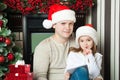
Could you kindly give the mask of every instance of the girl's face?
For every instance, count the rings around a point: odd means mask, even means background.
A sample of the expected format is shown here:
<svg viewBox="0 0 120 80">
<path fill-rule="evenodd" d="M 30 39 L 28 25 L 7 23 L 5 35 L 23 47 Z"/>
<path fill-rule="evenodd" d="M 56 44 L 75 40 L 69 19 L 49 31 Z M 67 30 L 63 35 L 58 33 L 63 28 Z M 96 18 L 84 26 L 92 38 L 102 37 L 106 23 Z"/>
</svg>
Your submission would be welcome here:
<svg viewBox="0 0 120 80">
<path fill-rule="evenodd" d="M 91 49 L 92 48 L 94 43 L 92 38 L 88 36 L 82 36 L 78 39 L 80 40 L 78 41 L 80 46 L 83 50 L 87 49 Z"/>
<path fill-rule="evenodd" d="M 68 39 L 72 33 L 73 31 L 74 22 L 70 20 L 63 20 L 65 21 L 61 21 L 53 25 L 53 27 L 55 30 L 55 35 L 61 38 L 65 38 Z"/>
</svg>

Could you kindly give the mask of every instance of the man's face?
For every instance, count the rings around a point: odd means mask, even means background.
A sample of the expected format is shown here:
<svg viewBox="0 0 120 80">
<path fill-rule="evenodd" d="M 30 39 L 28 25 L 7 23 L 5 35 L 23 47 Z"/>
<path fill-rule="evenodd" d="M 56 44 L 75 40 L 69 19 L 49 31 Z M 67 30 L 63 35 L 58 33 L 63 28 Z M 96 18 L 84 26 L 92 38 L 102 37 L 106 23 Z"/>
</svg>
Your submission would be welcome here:
<svg viewBox="0 0 120 80">
<path fill-rule="evenodd" d="M 55 24 L 54 24 L 53 28 L 55 29 L 55 34 L 60 37 L 65 38 L 69 38 L 73 31 L 74 23 L 73 21 L 69 20 L 63 20 L 65 21 L 61 21 Z"/>
</svg>

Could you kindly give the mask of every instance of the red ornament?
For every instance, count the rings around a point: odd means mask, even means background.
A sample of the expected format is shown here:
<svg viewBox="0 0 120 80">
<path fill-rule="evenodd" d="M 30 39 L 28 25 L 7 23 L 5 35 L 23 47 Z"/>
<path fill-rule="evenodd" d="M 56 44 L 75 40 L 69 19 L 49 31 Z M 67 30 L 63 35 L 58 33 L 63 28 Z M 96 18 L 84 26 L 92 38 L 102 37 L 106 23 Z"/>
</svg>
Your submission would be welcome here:
<svg viewBox="0 0 120 80">
<path fill-rule="evenodd" d="M 8 53 L 7 56 L 8 60 L 10 61 L 14 59 L 14 57 L 13 53 Z"/>
<path fill-rule="evenodd" d="M 5 61 L 5 57 L 2 55 L 0 55 L 0 63 L 3 63 Z"/>
<path fill-rule="evenodd" d="M 0 27 L 2 27 L 3 23 L 2 19 L 1 21 L 0 19 Z"/>
<path fill-rule="evenodd" d="M 1 36 L 0 37 L 0 42 L 5 42 L 5 37 Z"/>
<path fill-rule="evenodd" d="M 6 38 L 5 42 L 8 46 L 9 44 L 10 46 L 11 42 L 10 38 Z"/>
</svg>

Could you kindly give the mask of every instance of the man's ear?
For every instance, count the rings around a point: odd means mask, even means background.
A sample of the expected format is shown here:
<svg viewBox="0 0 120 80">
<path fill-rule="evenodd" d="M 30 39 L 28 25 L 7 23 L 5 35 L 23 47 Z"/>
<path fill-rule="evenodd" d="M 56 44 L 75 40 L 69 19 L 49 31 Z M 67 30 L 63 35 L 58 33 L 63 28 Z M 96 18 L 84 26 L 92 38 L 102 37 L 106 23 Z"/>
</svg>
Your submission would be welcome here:
<svg viewBox="0 0 120 80">
<path fill-rule="evenodd" d="M 52 28 L 55 29 L 56 23 L 52 25 Z"/>
</svg>

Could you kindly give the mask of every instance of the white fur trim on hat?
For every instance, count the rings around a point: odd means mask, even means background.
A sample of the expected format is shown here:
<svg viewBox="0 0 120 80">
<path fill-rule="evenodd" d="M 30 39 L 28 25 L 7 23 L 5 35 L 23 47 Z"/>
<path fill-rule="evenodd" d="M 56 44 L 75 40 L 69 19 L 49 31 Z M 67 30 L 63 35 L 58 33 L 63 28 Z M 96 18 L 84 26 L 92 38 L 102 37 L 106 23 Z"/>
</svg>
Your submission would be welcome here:
<svg viewBox="0 0 120 80">
<path fill-rule="evenodd" d="M 58 22 L 61 21 L 66 20 L 70 20 L 74 22 L 76 22 L 75 13 L 73 10 L 69 10 L 65 9 L 67 10 L 62 10 L 54 13 L 53 15 L 52 13 L 52 22 L 53 24 Z"/>
<path fill-rule="evenodd" d="M 98 44 L 97 33 L 95 29 L 89 26 L 83 26 L 79 27 L 76 31 L 76 44 L 79 45 L 78 41 L 79 37 L 84 36 L 82 35 L 87 35 L 91 37 L 96 45 Z"/>
<path fill-rule="evenodd" d="M 52 24 L 51 20 L 45 19 L 43 22 L 43 27 L 47 29 L 48 29 L 52 28 Z"/>
<path fill-rule="evenodd" d="M 63 9 L 65 10 L 61 10 L 56 12 L 51 15 L 51 19 L 49 19 L 49 18 L 44 20 L 43 23 L 43 27 L 47 29 L 53 28 L 52 27 L 52 25 L 61 21 L 68 20 L 72 20 L 70 21 L 76 22 L 75 12 L 73 10 L 67 9 Z M 49 16 L 49 15 L 48 14 L 48 16 Z"/>
</svg>

